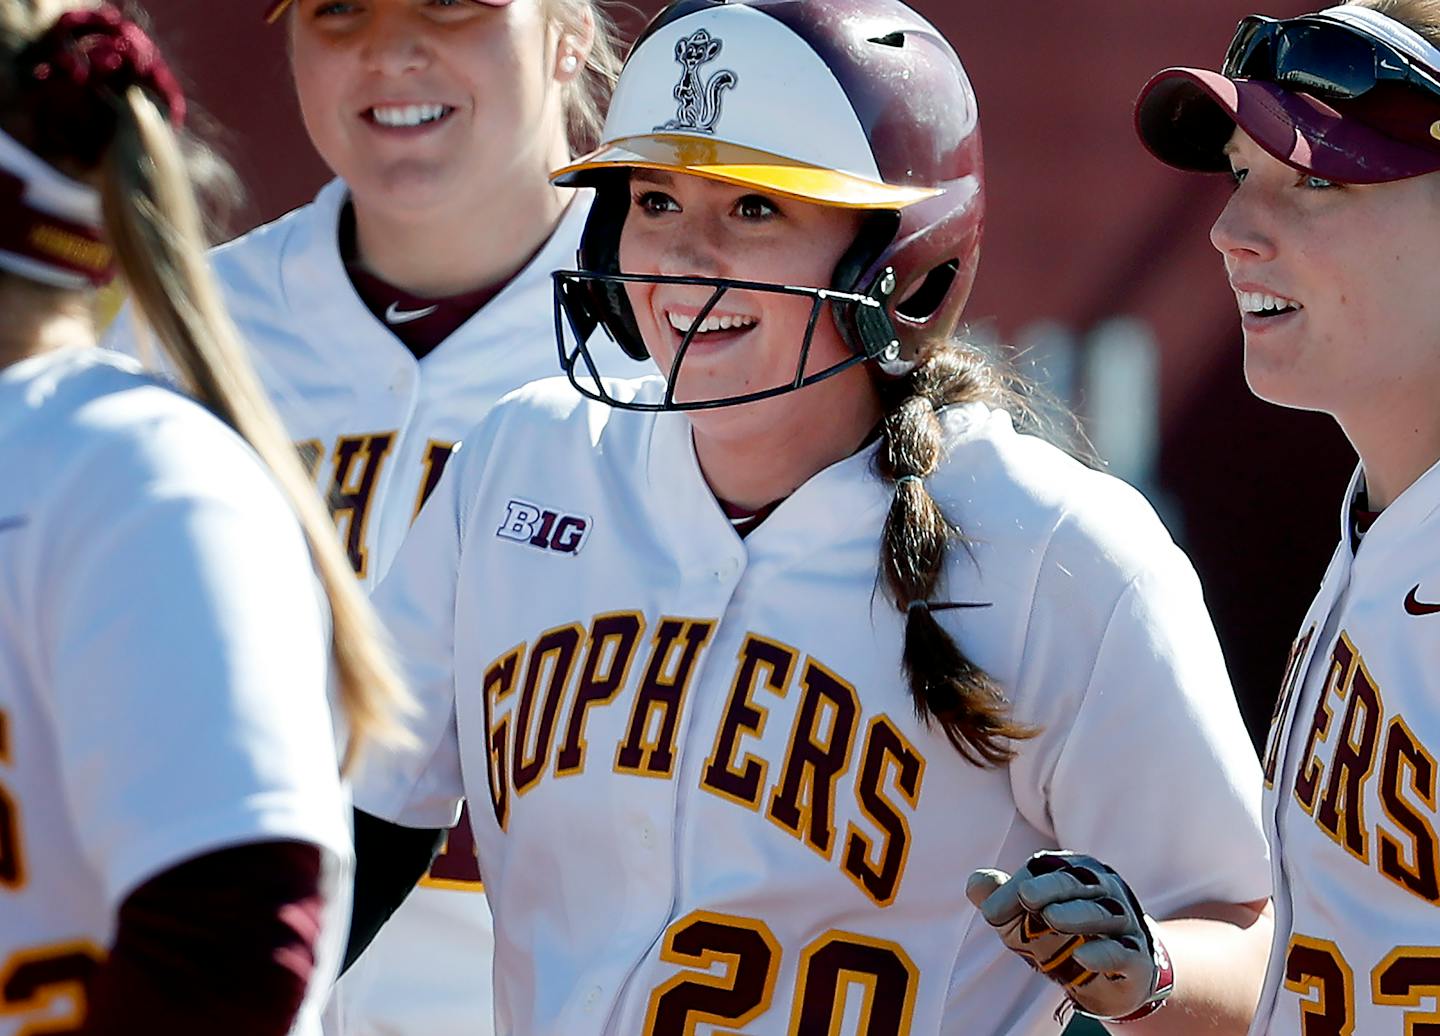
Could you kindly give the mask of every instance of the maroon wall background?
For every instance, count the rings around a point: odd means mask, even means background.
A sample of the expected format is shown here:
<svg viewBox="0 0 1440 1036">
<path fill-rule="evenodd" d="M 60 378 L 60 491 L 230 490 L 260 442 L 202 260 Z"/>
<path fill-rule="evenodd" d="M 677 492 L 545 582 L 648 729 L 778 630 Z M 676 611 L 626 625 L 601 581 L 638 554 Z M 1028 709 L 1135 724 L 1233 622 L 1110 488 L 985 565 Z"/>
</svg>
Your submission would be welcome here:
<svg viewBox="0 0 1440 1036">
<path fill-rule="evenodd" d="M 1085 0 L 1081 3 L 914 0 L 914 6 L 943 28 L 965 61 L 980 99 L 990 207 L 981 271 L 968 317 L 993 324 L 1007 340 L 1036 319 L 1053 319 L 1081 335 L 1112 315 L 1134 315 L 1152 324 L 1161 350 L 1161 484 L 1181 512 L 1180 538 L 1197 563 L 1253 733 L 1262 733 L 1290 639 L 1318 582 L 1336 533 L 1335 510 L 1354 457 L 1328 418 L 1269 408 L 1250 397 L 1242 382 L 1237 311 L 1206 233 L 1228 190 L 1224 177 L 1211 182 L 1166 170 L 1143 151 L 1131 131 L 1131 102 L 1149 75 L 1164 65 L 1217 63 L 1240 16 L 1255 10 L 1252 0 Z M 262 24 L 263 0 L 148 0 L 156 31 L 200 103 L 222 126 L 220 144 L 245 177 L 252 199 L 248 224 L 272 217 L 308 198 L 327 175 L 304 135 L 290 87 L 282 28 Z M 1311 5 L 1285 0 L 1264 6 L 1271 15 L 1295 14 Z M 622 20 L 633 30 L 641 19 L 632 13 Z M 661 5 L 650 0 L 638 6 L 651 13 Z"/>
</svg>

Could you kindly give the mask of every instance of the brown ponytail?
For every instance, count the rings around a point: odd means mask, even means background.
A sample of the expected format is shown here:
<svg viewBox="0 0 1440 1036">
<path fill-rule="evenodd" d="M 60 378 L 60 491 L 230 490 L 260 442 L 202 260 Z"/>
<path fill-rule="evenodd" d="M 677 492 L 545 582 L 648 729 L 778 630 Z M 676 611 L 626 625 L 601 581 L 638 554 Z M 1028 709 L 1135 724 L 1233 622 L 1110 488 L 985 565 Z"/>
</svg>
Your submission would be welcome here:
<svg viewBox="0 0 1440 1036">
<path fill-rule="evenodd" d="M 992 361 L 972 350 L 947 344 L 933 350 L 927 359 L 905 379 L 881 385 L 886 409 L 876 464 L 879 474 L 896 487 L 883 532 L 880 569 L 889 597 L 906 617 L 903 661 L 916 711 L 921 720 L 938 722 L 953 746 L 976 766 L 1000 766 L 1015 757 L 1013 742 L 1035 736 L 1039 731 L 1014 723 L 1000 685 L 966 656 L 932 613 L 948 606 L 932 600 L 951 543 L 966 544 L 963 533 L 941 510 L 926 488 L 925 480 L 938 469 L 943 454 L 942 429 L 938 413 L 942 406 L 978 400 L 1003 406 L 1012 396 Z"/>
</svg>

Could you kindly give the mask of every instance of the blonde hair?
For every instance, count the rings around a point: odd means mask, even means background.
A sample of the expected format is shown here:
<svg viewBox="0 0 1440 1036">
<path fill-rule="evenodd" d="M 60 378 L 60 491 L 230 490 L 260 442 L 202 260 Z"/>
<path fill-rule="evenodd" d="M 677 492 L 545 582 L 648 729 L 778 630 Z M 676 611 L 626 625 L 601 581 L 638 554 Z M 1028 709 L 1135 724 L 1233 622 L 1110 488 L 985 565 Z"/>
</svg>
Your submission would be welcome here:
<svg viewBox="0 0 1440 1036">
<path fill-rule="evenodd" d="M 184 388 L 247 441 L 270 470 L 299 519 L 331 610 L 333 658 L 340 702 L 350 730 L 342 768 L 349 770 L 367 741 L 404 745 L 409 738 L 399 718 L 413 706 L 385 648 L 379 625 L 341 549 L 331 521 L 252 368 L 208 265 L 201 213 L 181 141 L 154 98 L 138 87 L 130 87 L 118 101 L 114 134 L 97 169 L 105 229 L 138 312 L 159 341 Z M 17 54 L 65 12 L 97 6 L 80 0 L 0 0 L 0 46 L 8 50 L 6 98 L 14 108 Z M 41 155 L 51 162 L 64 163 L 72 156 Z"/>
<path fill-rule="evenodd" d="M 1440 0 L 1349 0 L 1359 6 L 1374 10 L 1406 25 L 1434 45 L 1440 46 Z"/>
<path fill-rule="evenodd" d="M 567 137 L 572 155 L 578 155 L 598 146 L 609 102 L 622 66 L 621 39 L 617 25 L 599 0 L 543 0 L 545 13 L 563 35 L 582 40 L 589 36 L 592 40 L 583 71 L 564 87 L 563 98 Z"/>
</svg>

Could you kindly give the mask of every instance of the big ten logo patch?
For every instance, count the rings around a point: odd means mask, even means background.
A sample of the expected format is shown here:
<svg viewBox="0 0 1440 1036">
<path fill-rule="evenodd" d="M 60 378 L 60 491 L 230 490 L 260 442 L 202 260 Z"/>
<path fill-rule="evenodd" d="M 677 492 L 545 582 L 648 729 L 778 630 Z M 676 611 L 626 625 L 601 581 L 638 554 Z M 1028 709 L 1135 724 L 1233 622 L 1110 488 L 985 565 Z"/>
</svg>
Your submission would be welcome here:
<svg viewBox="0 0 1440 1036">
<path fill-rule="evenodd" d="M 496 533 L 497 537 L 559 554 L 570 555 L 578 554 L 588 539 L 593 523 L 589 516 L 564 512 L 519 499 L 512 499 L 507 503 L 505 516 Z"/>
</svg>

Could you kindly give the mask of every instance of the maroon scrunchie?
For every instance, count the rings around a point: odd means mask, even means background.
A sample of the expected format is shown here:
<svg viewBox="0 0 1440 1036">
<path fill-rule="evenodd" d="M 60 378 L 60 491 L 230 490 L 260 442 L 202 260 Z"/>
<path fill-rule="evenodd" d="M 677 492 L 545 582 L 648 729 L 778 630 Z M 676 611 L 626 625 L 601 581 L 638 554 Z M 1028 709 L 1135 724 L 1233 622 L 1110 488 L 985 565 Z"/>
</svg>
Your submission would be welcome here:
<svg viewBox="0 0 1440 1036">
<path fill-rule="evenodd" d="M 153 40 L 135 23 L 125 18 L 116 8 L 106 5 L 97 9 L 73 11 L 60 17 L 21 57 L 21 75 L 28 67 L 30 101 L 34 107 L 35 149 L 40 155 L 72 157 L 87 165 L 97 164 L 112 140 L 117 122 L 120 98 L 131 85 L 143 88 L 162 104 L 176 129 L 183 125 L 186 108 L 184 93 Z"/>
</svg>

